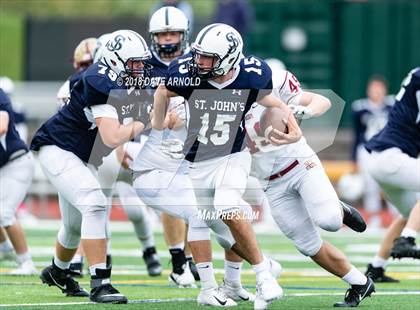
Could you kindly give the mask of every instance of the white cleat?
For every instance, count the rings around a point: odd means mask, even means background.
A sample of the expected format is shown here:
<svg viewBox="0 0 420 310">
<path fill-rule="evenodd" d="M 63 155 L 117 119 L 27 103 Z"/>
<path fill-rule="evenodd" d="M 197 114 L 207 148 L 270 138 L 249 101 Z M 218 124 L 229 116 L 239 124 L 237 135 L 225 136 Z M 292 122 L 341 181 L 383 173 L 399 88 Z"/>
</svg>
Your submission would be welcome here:
<svg viewBox="0 0 420 310">
<path fill-rule="evenodd" d="M 36 269 L 32 260 L 28 260 L 24 262 L 17 268 L 12 270 L 8 273 L 9 275 L 22 276 L 27 276 L 34 275 L 38 274 L 38 271 Z"/>
<path fill-rule="evenodd" d="M 0 251 L 0 261 L 16 261 L 16 255 L 14 250 L 12 249 L 13 250 L 4 251 Z"/>
<path fill-rule="evenodd" d="M 228 297 L 226 295 L 221 289 L 217 288 L 213 288 L 209 289 L 201 290 L 198 296 L 197 297 L 197 303 L 200 305 L 210 306 L 221 307 L 230 307 L 237 306 L 237 303 L 235 301 Z"/>
<path fill-rule="evenodd" d="M 282 270 L 282 266 L 276 261 L 272 259 L 269 259 L 270 268 L 270 272 L 276 280 L 277 279 L 280 277 Z"/>
<path fill-rule="evenodd" d="M 254 304 L 254 310 L 261 310 L 266 309 L 271 302 L 275 300 L 283 297 L 283 291 L 275 278 L 271 277 L 272 278 L 267 278 L 261 281 L 262 282 L 257 282 L 257 290 L 255 299 Z"/>
<path fill-rule="evenodd" d="M 224 280 L 222 285 L 220 285 L 220 290 L 228 297 L 234 300 L 235 301 L 254 301 L 255 299 L 255 295 L 248 291 L 244 288 L 242 287 L 241 283 L 233 283 L 226 280 Z"/>
<path fill-rule="evenodd" d="M 190 270 L 188 264 L 184 264 L 184 271 L 182 274 L 178 274 L 173 272 L 171 272 L 168 278 L 170 282 L 174 284 L 180 288 L 196 288 L 195 280 L 193 275 Z"/>
</svg>

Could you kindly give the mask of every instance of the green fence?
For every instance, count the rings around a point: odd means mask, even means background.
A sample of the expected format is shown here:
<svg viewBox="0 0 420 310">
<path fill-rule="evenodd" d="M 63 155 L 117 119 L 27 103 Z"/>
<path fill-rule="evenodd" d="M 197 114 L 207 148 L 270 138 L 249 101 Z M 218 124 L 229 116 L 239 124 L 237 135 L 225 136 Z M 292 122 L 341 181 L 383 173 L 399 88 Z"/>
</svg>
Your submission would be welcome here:
<svg viewBox="0 0 420 310">
<path fill-rule="evenodd" d="M 364 2 L 352 1 L 275 1 L 253 0 L 256 12 L 256 23 L 253 31 L 248 38 L 248 50 L 263 57 L 275 57 L 281 59 L 300 79 L 309 88 L 331 88 L 348 103 L 365 95 L 365 88 L 368 78 L 374 74 L 382 74 L 389 82 L 391 92 L 396 92 L 402 79 L 411 68 L 420 65 L 420 1 L 368 1 Z M 342 124 L 349 125 L 349 104 L 347 104 Z M 297 34 L 296 42 L 287 39 L 287 33 L 291 30 Z"/>
</svg>

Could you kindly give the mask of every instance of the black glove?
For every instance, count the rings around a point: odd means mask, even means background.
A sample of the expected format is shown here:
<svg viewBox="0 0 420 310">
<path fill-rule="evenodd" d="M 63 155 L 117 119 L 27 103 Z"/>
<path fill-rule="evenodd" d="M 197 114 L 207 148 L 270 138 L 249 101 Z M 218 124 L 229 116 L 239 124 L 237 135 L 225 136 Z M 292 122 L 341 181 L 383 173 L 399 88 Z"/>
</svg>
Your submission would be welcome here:
<svg viewBox="0 0 420 310">
<path fill-rule="evenodd" d="M 150 113 L 152 109 L 152 103 L 150 102 L 140 102 L 139 105 L 139 113 L 136 119 L 136 120 L 142 122 L 146 128 L 150 121 Z"/>
</svg>

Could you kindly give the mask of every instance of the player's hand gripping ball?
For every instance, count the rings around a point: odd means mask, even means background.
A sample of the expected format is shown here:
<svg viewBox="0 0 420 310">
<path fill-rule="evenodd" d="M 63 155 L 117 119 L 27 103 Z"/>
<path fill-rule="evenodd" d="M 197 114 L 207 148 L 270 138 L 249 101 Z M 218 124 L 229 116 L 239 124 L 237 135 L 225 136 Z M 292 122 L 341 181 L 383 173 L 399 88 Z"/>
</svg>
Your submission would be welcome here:
<svg viewBox="0 0 420 310">
<path fill-rule="evenodd" d="M 287 120 L 289 116 L 288 113 L 279 108 L 275 107 L 266 108 L 262 114 L 260 120 L 260 127 L 263 134 L 266 140 L 271 141 L 271 138 L 278 138 L 278 133 L 288 133 Z"/>
</svg>

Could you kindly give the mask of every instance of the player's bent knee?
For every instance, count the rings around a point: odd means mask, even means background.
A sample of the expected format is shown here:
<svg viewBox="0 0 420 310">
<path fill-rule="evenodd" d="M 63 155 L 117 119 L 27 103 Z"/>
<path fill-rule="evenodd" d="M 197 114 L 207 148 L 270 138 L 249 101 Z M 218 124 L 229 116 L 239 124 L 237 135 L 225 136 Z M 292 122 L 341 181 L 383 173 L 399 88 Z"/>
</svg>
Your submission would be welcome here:
<svg viewBox="0 0 420 310">
<path fill-rule="evenodd" d="M 315 237 L 302 239 L 295 241 L 295 246 L 298 250 L 300 252 L 304 255 L 310 257 L 314 256 L 318 253 L 322 246 L 322 240 L 319 236 L 319 235 Z"/>
<path fill-rule="evenodd" d="M 7 227 L 11 226 L 16 222 L 15 211 L 13 210 L 7 210 L 6 208 L 2 208 L 0 215 L 0 227 Z"/>
<path fill-rule="evenodd" d="M 339 230 L 342 226 L 342 219 L 341 215 L 330 215 L 325 217 L 321 219 L 318 219 L 317 224 L 318 226 L 324 230 L 331 232 L 335 232 Z"/>
<path fill-rule="evenodd" d="M 216 235 L 216 239 L 220 246 L 221 246 L 225 249 L 230 249 L 236 242 L 229 228 L 223 221 L 219 219 L 220 220 L 215 220 L 206 222 L 207 224 Z"/>
<path fill-rule="evenodd" d="M 80 225 L 78 230 L 76 227 L 71 227 L 67 225 L 62 225 L 58 233 L 57 238 L 58 241 L 64 248 L 69 249 L 74 249 L 79 247 L 81 237 L 80 227 Z"/>
<path fill-rule="evenodd" d="M 236 242 L 235 240 L 231 234 L 226 234 L 222 235 L 216 235 L 216 239 L 220 246 L 227 250 L 232 248 L 233 246 Z"/>
<path fill-rule="evenodd" d="M 107 234 L 106 229 L 108 215 L 106 203 L 107 204 L 105 196 L 101 193 L 95 191 L 91 193 L 92 197 L 96 197 L 92 201 L 96 201 L 102 204 L 84 206 L 81 208 L 82 214 L 81 239 L 105 239 Z"/>
<path fill-rule="evenodd" d="M 311 212 L 312 218 L 316 225 L 322 229 L 327 231 L 334 232 L 338 231 L 343 225 L 343 220 L 342 209 L 338 200 L 334 199 L 331 199 L 322 203 L 321 202 L 322 207 L 316 208 L 317 212 Z"/>
</svg>

